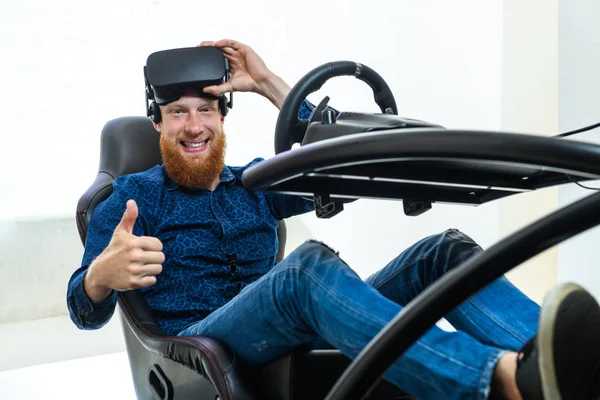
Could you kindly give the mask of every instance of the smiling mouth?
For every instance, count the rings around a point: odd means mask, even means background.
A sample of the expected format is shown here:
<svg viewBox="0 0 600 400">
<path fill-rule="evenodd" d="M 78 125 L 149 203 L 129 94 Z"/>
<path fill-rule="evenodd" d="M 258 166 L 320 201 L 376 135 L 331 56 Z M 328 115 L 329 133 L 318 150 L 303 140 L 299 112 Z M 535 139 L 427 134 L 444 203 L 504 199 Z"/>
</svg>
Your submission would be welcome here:
<svg viewBox="0 0 600 400">
<path fill-rule="evenodd" d="M 206 141 L 198 142 L 188 142 L 182 141 L 180 142 L 184 147 L 192 149 L 196 149 L 204 147 L 207 143 L 208 143 L 209 139 L 204 140 Z"/>
</svg>

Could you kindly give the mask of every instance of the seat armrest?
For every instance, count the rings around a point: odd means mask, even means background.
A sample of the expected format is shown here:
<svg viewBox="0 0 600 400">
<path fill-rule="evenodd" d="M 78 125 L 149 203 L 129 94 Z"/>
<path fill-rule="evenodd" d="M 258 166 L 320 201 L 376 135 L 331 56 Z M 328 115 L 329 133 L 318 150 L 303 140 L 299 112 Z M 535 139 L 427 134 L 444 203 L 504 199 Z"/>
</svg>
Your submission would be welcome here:
<svg viewBox="0 0 600 400">
<path fill-rule="evenodd" d="M 244 364 L 235 353 L 223 344 L 213 339 L 205 337 L 177 336 L 167 336 L 158 324 L 138 291 L 129 291 L 119 293 L 119 304 L 126 322 L 139 341 L 147 350 L 190 368 L 212 382 L 216 389 L 221 395 L 221 399 L 253 399 L 261 397 L 255 395 L 255 388 L 251 387 L 252 377 L 252 368 Z"/>
<path fill-rule="evenodd" d="M 139 290 L 133 290 L 129 291 L 119 292 L 118 301 L 122 311 L 125 315 L 127 322 L 135 327 L 149 337 L 167 337 L 167 336 L 163 329 L 159 325 Z"/>
</svg>

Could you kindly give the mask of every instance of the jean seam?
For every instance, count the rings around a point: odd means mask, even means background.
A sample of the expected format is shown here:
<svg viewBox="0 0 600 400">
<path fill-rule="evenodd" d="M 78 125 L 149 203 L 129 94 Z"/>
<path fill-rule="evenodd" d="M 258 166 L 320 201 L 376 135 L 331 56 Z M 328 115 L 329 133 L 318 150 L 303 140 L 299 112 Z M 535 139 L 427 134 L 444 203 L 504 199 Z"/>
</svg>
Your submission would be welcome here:
<svg viewBox="0 0 600 400">
<path fill-rule="evenodd" d="M 344 302 L 333 292 L 329 290 L 327 286 L 323 285 L 321 281 L 309 271 L 301 265 L 293 264 L 288 264 L 286 268 L 295 269 L 300 273 L 304 273 L 311 278 L 314 283 L 318 285 L 327 293 L 346 308 L 352 311 L 356 314 L 360 316 L 370 320 L 375 323 L 384 325 L 388 324 L 385 321 L 375 318 L 371 315 L 362 313 L 362 312 L 348 305 Z M 276 274 L 281 272 L 285 270 L 281 270 L 276 272 Z"/>
<path fill-rule="evenodd" d="M 488 399 L 490 394 L 493 377 L 494 372 L 497 364 L 501 357 L 502 357 L 509 352 L 505 350 L 494 350 L 487 359 L 485 363 L 484 368 L 479 381 L 478 394 L 477 398 L 484 400 Z"/>
<path fill-rule="evenodd" d="M 374 288 L 378 289 L 387 283 L 392 279 L 405 270 L 411 267 L 420 262 L 425 261 L 431 261 L 433 269 L 439 264 L 439 259 L 433 257 L 429 252 L 424 255 L 421 255 L 416 259 L 408 263 L 405 263 L 392 274 L 391 274 L 379 285 L 377 287 L 373 286 Z M 451 229 L 444 232 L 447 234 L 452 231 L 457 232 L 459 237 L 452 238 L 455 240 L 461 241 L 468 244 L 474 244 L 473 249 L 480 249 L 480 246 L 471 239 L 469 238 L 460 231 L 455 229 Z M 460 265 L 477 253 L 476 251 L 472 251 L 471 257 L 467 257 L 458 265 Z M 454 264 L 456 263 L 456 259 L 447 262 L 446 265 Z M 439 249 L 440 245 L 439 244 L 434 247 Z M 445 271 L 443 275 L 448 271 Z"/>
<path fill-rule="evenodd" d="M 299 265 L 292 264 L 287 266 L 298 270 L 304 273 L 325 291 L 331 295 L 338 302 L 354 312 L 358 315 L 362 316 L 371 321 L 378 322 L 385 327 L 389 323 L 370 316 L 372 315 L 365 314 L 353 308 L 346 305 L 339 297 L 334 294 L 311 273 Z M 418 340 L 413 345 L 419 346 L 427 351 L 462 367 L 476 372 L 480 372 L 480 369 L 463 363 L 436 350 Z M 428 383 L 433 386 L 439 391 L 440 389 L 430 382 L 425 381 L 416 375 L 412 374 L 410 375 L 415 377 L 422 382 Z M 405 354 L 403 354 L 394 362 L 396 362 Z"/>
<path fill-rule="evenodd" d="M 415 342 L 417 343 L 424 348 L 434 354 L 442 358 L 449 360 L 454 363 L 461 366 L 462 367 L 467 368 L 474 371 L 480 371 L 480 369 L 471 365 L 466 364 L 452 357 L 449 357 L 446 355 L 425 344 L 424 344 L 419 341 Z"/>
<path fill-rule="evenodd" d="M 431 260 L 434 266 L 437 264 L 437 261 L 427 254 L 425 257 L 420 257 L 413 261 L 409 263 L 405 263 L 392 274 L 389 274 L 383 282 L 376 286 L 371 286 L 377 290 L 379 289 L 391 280 L 397 277 L 400 273 L 405 271 L 407 269 L 412 267 L 419 262 Z"/>
<path fill-rule="evenodd" d="M 388 322 L 374 318 L 371 315 L 365 314 L 353 308 L 348 306 L 337 296 L 324 285 L 311 273 L 299 265 L 292 264 L 288 266 L 304 273 L 313 280 L 315 284 L 319 285 L 322 289 L 328 293 L 340 303 L 357 314 L 364 317 L 369 320 L 373 321 L 382 325 L 387 326 Z M 471 365 L 466 364 L 452 357 L 449 357 L 445 354 L 437 351 L 431 347 L 423 343 L 418 339 L 413 345 L 417 345 L 441 358 L 448 360 L 453 363 L 473 371 L 479 372 L 480 369 Z"/>
<path fill-rule="evenodd" d="M 527 340 L 518 336 L 518 335 L 495 319 L 493 316 L 487 313 L 480 307 L 474 302 L 470 299 L 469 298 L 469 303 L 475 308 L 488 318 L 500 328 L 510 335 L 515 339 L 521 342 L 521 343 L 525 343 Z M 462 313 L 466 316 L 467 314 L 465 313 L 461 310 Z"/>
</svg>

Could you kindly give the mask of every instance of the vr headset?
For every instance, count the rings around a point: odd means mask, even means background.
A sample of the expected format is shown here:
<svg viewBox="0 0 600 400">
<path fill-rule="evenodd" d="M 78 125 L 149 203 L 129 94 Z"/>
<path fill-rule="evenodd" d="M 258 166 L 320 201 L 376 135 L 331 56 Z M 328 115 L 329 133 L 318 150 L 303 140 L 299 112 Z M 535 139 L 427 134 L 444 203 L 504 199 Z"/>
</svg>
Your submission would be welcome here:
<svg viewBox="0 0 600 400">
<path fill-rule="evenodd" d="M 155 124 L 161 121 L 160 106 L 178 100 L 188 88 L 195 88 L 198 94 L 203 97 L 219 101 L 219 108 L 223 116 L 227 115 L 228 111 L 232 106 L 232 92 L 228 99 L 224 94 L 217 97 L 202 91 L 204 87 L 221 84 L 228 81 L 230 76 L 230 71 L 228 59 L 224 55 L 221 49 L 210 46 L 166 50 L 153 53 L 148 57 L 144 71 L 147 114 Z"/>
</svg>

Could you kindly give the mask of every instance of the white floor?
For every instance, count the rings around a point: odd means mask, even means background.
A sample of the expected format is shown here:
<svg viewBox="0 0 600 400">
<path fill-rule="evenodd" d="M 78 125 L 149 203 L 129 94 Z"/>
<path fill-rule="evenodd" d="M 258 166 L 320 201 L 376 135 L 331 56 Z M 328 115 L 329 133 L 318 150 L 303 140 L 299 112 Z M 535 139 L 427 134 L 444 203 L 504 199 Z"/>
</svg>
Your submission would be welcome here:
<svg viewBox="0 0 600 400">
<path fill-rule="evenodd" d="M 101 329 L 94 331 L 84 331 L 77 329 L 67 316 L 54 317 L 14 323 L 0 324 L 0 372 L 7 370 L 96 356 L 121 352 L 125 351 L 125 345 L 122 333 L 120 319 L 114 317 L 108 324 Z"/>
<path fill-rule="evenodd" d="M 22 368 L 0 372 L 0 399 L 13 400 L 31 400 L 36 399 L 55 400 L 78 400 L 82 399 L 89 400 L 103 399 L 120 400 L 135 400 L 135 395 L 126 352 L 117 353 Z"/>
<path fill-rule="evenodd" d="M 87 400 L 100 399 L 123 400 L 135 400 L 135 396 L 118 313 L 103 329 L 95 331 L 79 331 L 66 316 L 61 316 L 21 322 L 0 324 L 0 400 L 32 400 L 42 399 Z"/>
</svg>

